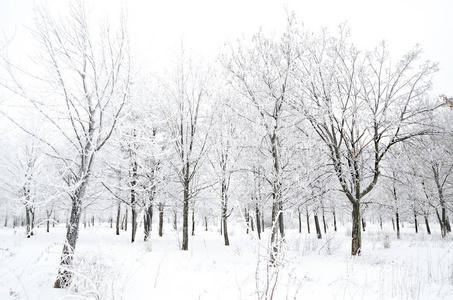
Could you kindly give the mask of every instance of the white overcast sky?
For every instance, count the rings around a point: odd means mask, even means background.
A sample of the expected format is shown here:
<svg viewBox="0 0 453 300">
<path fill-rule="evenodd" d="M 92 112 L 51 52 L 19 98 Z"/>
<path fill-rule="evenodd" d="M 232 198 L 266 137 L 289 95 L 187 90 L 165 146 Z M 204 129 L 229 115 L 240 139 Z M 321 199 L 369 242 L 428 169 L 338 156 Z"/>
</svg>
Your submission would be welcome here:
<svg viewBox="0 0 453 300">
<path fill-rule="evenodd" d="M 247 36 L 257 32 L 260 27 L 267 32 L 280 31 L 285 27 L 286 11 L 294 11 L 298 20 L 302 21 L 305 27 L 315 30 L 327 26 L 333 33 L 339 24 L 346 22 L 351 31 L 354 42 L 363 49 L 371 49 L 384 39 L 388 42 L 391 51 L 396 59 L 419 43 L 425 51 L 425 59 L 440 62 L 440 72 L 435 76 L 433 94 L 446 94 L 453 97 L 453 22 L 451 18 L 453 11 L 453 0 L 382 0 L 378 1 L 354 0 L 227 0 L 84 0 L 93 9 L 93 13 L 108 12 L 110 16 L 116 16 L 115 10 L 122 6 L 128 10 L 131 35 L 135 45 L 139 45 L 135 51 L 160 59 L 175 50 L 183 37 L 184 45 L 203 55 L 210 56 L 216 55 L 224 42 L 238 38 L 243 34 Z M 27 40 L 22 33 L 23 27 L 33 24 L 33 0 L 0 0 L 0 31 L 9 36 L 16 32 L 15 42 L 17 51 L 25 53 L 28 49 L 25 44 Z M 64 6 L 65 0 L 38 0 L 51 8 Z"/>
</svg>

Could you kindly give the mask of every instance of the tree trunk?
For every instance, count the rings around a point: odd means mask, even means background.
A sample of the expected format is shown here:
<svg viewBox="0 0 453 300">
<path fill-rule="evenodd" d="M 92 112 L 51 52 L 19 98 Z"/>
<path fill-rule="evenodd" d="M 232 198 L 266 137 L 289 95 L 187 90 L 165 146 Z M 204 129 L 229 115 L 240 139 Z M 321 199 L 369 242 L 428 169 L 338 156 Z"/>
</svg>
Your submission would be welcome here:
<svg viewBox="0 0 453 300">
<path fill-rule="evenodd" d="M 379 217 L 380 227 L 382 231 L 383 228 L 382 218 L 380 215 Z"/>
<path fill-rule="evenodd" d="M 276 261 L 276 256 L 278 253 L 277 234 L 278 236 L 278 219 L 277 221 L 278 209 L 277 204 L 274 200 L 272 207 L 272 213 L 271 218 L 272 222 L 271 235 L 271 242 L 270 257 L 269 261 L 270 265 L 275 265 Z"/>
<path fill-rule="evenodd" d="M 26 224 L 26 237 L 29 238 L 31 237 L 31 225 L 30 214 L 30 210 L 27 204 L 25 207 Z"/>
<path fill-rule="evenodd" d="M 414 220 L 415 228 L 415 232 L 418 233 L 418 226 L 417 215 L 414 211 Z"/>
<path fill-rule="evenodd" d="M 177 212 L 175 209 L 173 212 L 173 229 L 176 230 L 178 229 L 177 216 Z"/>
<path fill-rule="evenodd" d="M 150 235 L 152 226 L 153 209 L 153 205 L 151 201 L 150 202 L 148 206 L 145 211 L 144 218 L 144 240 L 147 241 Z"/>
<path fill-rule="evenodd" d="M 327 224 L 326 224 L 324 212 L 323 211 L 322 217 L 324 232 L 326 235 L 327 231 Z"/>
<path fill-rule="evenodd" d="M 227 222 L 228 217 L 227 212 L 227 207 L 226 202 L 224 199 L 222 202 L 222 224 L 221 226 L 223 229 L 224 242 L 225 246 L 229 246 L 229 238 Z"/>
<path fill-rule="evenodd" d="M 301 215 L 300 208 L 298 208 L 298 219 L 299 229 L 299 233 L 303 232 L 302 231 L 302 224 Z"/>
<path fill-rule="evenodd" d="M 335 209 L 333 209 L 333 213 L 334 225 L 334 230 L 336 233 L 337 229 L 337 225 L 336 216 Z"/>
<path fill-rule="evenodd" d="M 205 217 L 205 230 L 207 233 L 208 229 L 208 220 L 206 216 Z"/>
<path fill-rule="evenodd" d="M 259 207 L 258 203 L 256 203 L 255 206 L 256 225 L 258 236 L 259 239 L 261 239 L 261 221 Z"/>
<path fill-rule="evenodd" d="M 192 211 L 192 230 L 191 235 L 194 236 L 195 234 L 195 223 L 194 212 L 194 208 Z"/>
<path fill-rule="evenodd" d="M 310 233 L 310 227 L 309 214 L 307 206 L 306 208 L 306 217 L 307 229 L 309 235 Z"/>
<path fill-rule="evenodd" d="M 183 210 L 183 233 L 182 250 L 188 251 L 188 243 L 189 239 L 188 237 L 189 227 L 188 223 L 189 215 L 189 183 L 188 178 L 184 183 L 184 189 Z"/>
<path fill-rule="evenodd" d="M 282 240 L 284 240 L 285 236 L 284 227 L 283 208 L 283 202 L 280 200 L 278 203 L 279 212 L 278 219 L 279 225 L 279 229 Z"/>
<path fill-rule="evenodd" d="M 246 234 L 249 234 L 250 220 L 250 218 L 249 213 L 247 208 L 244 209 L 244 213 L 246 224 Z M 225 227 L 224 230 L 225 232 Z"/>
<path fill-rule="evenodd" d="M 52 213 L 53 208 L 52 206 L 52 210 L 48 211 L 50 210 L 46 210 L 46 232 L 49 233 L 50 231 L 50 220 Z"/>
<path fill-rule="evenodd" d="M 445 209 L 446 208 L 442 207 L 442 217 L 440 216 L 438 211 L 436 207 L 436 213 L 440 226 L 441 230 L 441 234 L 442 238 L 445 238 L 447 233 L 447 231 L 445 219 Z"/>
<path fill-rule="evenodd" d="M 159 203 L 158 207 L 159 215 L 159 226 L 158 230 L 159 232 L 159 236 L 162 237 L 163 235 L 163 230 L 164 212 L 164 207 L 163 203 Z"/>
<path fill-rule="evenodd" d="M 362 224 L 362 229 L 365 233 L 366 227 L 366 223 L 364 218 L 362 216 L 361 220 Z"/>
<path fill-rule="evenodd" d="M 448 216 L 446 216 L 446 226 L 447 232 L 451 232 L 451 227 Z"/>
<path fill-rule="evenodd" d="M 228 231 L 226 209 L 224 206 L 224 211 L 222 221 L 223 219 L 223 226 L 222 224 L 223 230 L 224 240 L 225 246 L 229 246 L 229 238 Z"/>
<path fill-rule="evenodd" d="M 317 214 L 314 214 L 314 219 L 315 225 L 317 236 L 318 239 L 322 239 L 322 235 L 320 227 L 318 218 Z"/>
<path fill-rule="evenodd" d="M 128 206 L 126 206 L 126 208 L 124 220 L 124 230 L 127 231 L 128 223 Z"/>
<path fill-rule="evenodd" d="M 120 233 L 120 224 L 121 208 L 121 202 L 122 201 L 118 200 L 117 210 L 116 223 L 116 235 L 119 235 Z"/>
<path fill-rule="evenodd" d="M 426 214 L 424 217 L 426 228 L 428 234 L 431 235 L 431 232 L 429 224 L 428 216 Z"/>
<path fill-rule="evenodd" d="M 135 241 L 136 234 L 137 228 L 137 214 L 136 209 L 137 208 L 133 207 L 131 209 L 131 224 L 132 230 L 131 239 L 131 243 L 134 243 Z"/>
<path fill-rule="evenodd" d="M 356 201 L 358 202 L 353 203 L 352 218 L 352 241 L 351 254 L 355 256 L 356 255 L 360 255 L 361 249 L 361 232 L 360 219 L 361 221 L 360 214 L 360 202 Z"/>
<path fill-rule="evenodd" d="M 397 235 L 397 239 L 400 239 L 400 233 L 399 214 L 397 210 L 396 215 L 396 223 Z"/>
<path fill-rule="evenodd" d="M 78 237 L 79 231 L 79 227 L 82 211 L 82 203 L 81 199 L 84 193 L 85 185 L 83 182 L 78 196 L 77 193 L 72 200 L 72 206 L 68 229 L 67 228 L 66 239 L 64 245 L 60 262 L 60 266 L 57 279 L 54 284 L 54 288 L 64 288 L 69 284 L 71 277 L 69 266 L 71 265 Z"/>
<path fill-rule="evenodd" d="M 392 218 L 392 223 L 393 229 L 395 232 L 395 223 L 394 218 Z"/>
</svg>

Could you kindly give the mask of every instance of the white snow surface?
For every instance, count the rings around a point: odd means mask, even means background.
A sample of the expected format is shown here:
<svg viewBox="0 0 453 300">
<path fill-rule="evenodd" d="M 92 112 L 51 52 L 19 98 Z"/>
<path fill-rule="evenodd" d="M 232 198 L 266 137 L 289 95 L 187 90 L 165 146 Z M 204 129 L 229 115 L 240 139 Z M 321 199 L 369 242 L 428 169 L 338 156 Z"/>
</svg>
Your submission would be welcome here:
<svg viewBox="0 0 453 300">
<path fill-rule="evenodd" d="M 189 251 L 179 251 L 180 232 L 170 230 L 171 225 L 167 224 L 163 237 L 158 237 L 155 227 L 149 242 L 143 242 L 142 228 L 138 229 L 137 242 L 130 244 L 130 231 L 115 235 L 115 229 L 106 224 L 97 224 L 93 227 L 81 228 L 76 250 L 73 287 L 66 289 L 52 289 L 57 273 L 65 232 L 65 225 L 59 225 L 47 233 L 43 227 L 37 229 L 35 236 L 27 240 L 24 228 L 0 228 L 0 299 L 224 299 L 453 299 L 453 240 L 450 234 L 443 240 L 435 230 L 431 236 L 422 231 L 416 235 L 408 224 L 403 230 L 401 239 L 397 241 L 395 232 L 389 227 L 382 229 L 371 223 L 363 234 L 363 247 L 361 256 L 355 257 L 350 256 L 349 224 L 333 233 L 331 228 L 319 241 L 314 233 L 299 233 L 295 230 L 289 230 L 277 266 L 268 267 L 268 229 L 260 241 L 254 233 L 247 235 L 244 228 L 234 227 L 230 230 L 230 246 L 224 246 L 223 238 L 215 228 L 206 232 L 200 226 L 195 236 L 190 236 Z"/>
</svg>

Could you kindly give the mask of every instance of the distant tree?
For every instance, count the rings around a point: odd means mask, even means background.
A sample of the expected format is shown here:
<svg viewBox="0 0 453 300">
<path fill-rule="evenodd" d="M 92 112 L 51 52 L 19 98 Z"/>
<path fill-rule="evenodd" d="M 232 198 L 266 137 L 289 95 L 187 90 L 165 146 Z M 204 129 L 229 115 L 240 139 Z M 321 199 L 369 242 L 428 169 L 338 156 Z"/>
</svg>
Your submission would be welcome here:
<svg viewBox="0 0 453 300">
<path fill-rule="evenodd" d="M 189 207 L 190 203 L 198 193 L 209 185 L 204 180 L 199 180 L 200 170 L 203 164 L 208 145 L 209 128 L 212 119 L 208 105 L 210 73 L 201 63 L 196 64 L 183 48 L 174 69 L 169 78 L 163 78 L 162 83 L 164 89 L 160 98 L 162 102 L 167 104 L 162 108 L 167 122 L 169 136 L 174 140 L 174 148 L 175 158 L 171 161 L 173 170 L 182 188 L 183 222 L 182 250 L 188 250 L 189 238 Z"/>
<path fill-rule="evenodd" d="M 283 171 L 285 163 L 283 157 L 282 143 L 284 138 L 284 122 L 288 95 L 293 87 L 290 79 L 297 54 L 292 40 L 293 36 L 292 26 L 289 26 L 287 33 L 278 41 L 265 37 L 261 32 L 254 36 L 250 47 L 241 43 L 236 48 L 232 46 L 230 56 L 225 56 L 223 62 L 225 68 L 229 71 L 232 85 L 248 102 L 252 114 L 248 117 L 261 126 L 264 139 L 259 151 L 266 151 L 266 155 L 272 168 L 264 174 L 272 188 L 272 227 L 271 238 L 270 263 L 274 265 L 278 249 L 278 233 L 284 239 L 283 202 Z"/>
</svg>

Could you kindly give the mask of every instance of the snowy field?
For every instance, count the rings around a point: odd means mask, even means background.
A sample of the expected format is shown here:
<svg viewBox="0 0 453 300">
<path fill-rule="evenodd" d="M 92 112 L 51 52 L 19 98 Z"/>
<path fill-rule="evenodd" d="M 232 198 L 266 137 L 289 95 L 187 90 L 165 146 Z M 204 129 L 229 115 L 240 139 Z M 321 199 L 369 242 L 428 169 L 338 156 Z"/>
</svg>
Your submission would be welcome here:
<svg viewBox="0 0 453 300">
<path fill-rule="evenodd" d="M 349 231 L 344 227 L 336 233 L 328 233 L 319 241 L 314 233 L 310 235 L 289 230 L 279 267 L 267 267 L 267 248 L 268 240 L 266 236 L 260 241 L 252 234 L 246 235 L 244 229 L 238 227 L 230 229 L 230 247 L 223 246 L 223 237 L 216 231 L 197 231 L 195 236 L 190 238 L 189 251 L 180 251 L 178 234 L 167 225 L 163 237 L 158 237 L 156 231 L 152 232 L 151 242 L 143 242 L 140 227 L 137 242 L 131 245 L 129 232 L 117 236 L 107 223 L 81 229 L 76 251 L 75 284 L 70 290 L 58 290 L 52 288 L 57 273 L 65 230 L 63 225 L 52 228 L 50 233 L 46 233 L 43 227 L 37 229 L 37 234 L 30 239 L 25 239 L 24 228 L 0 228 L 0 299 L 221 299 L 267 299 L 318 299 L 453 299 L 453 240 L 451 235 L 442 240 L 436 231 L 429 237 L 424 231 L 415 236 L 413 228 L 403 228 L 401 240 L 396 240 L 396 235 L 390 227 L 383 230 L 370 224 L 363 234 L 363 248 L 361 257 L 351 257 Z"/>
</svg>

